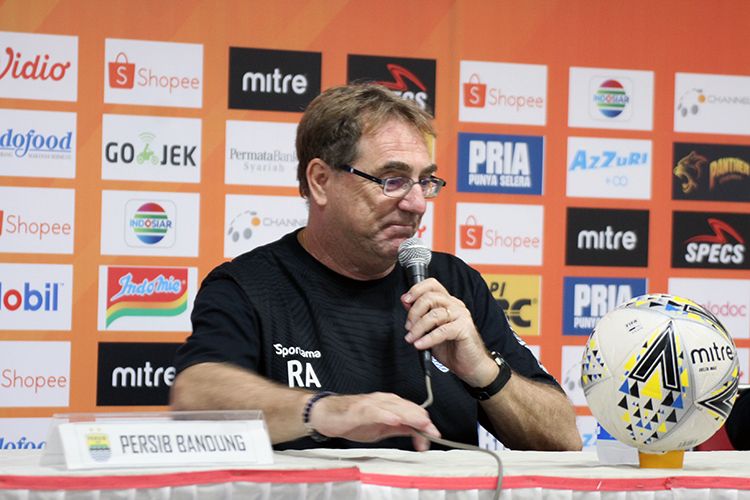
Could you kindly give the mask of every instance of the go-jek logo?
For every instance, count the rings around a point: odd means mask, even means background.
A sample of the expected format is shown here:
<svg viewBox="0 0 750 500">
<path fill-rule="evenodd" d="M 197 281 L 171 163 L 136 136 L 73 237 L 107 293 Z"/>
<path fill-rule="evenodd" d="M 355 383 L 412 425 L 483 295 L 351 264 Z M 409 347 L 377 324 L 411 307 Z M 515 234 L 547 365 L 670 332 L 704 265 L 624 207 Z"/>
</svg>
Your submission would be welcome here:
<svg viewBox="0 0 750 500">
<path fill-rule="evenodd" d="M 176 316 L 186 311 L 188 299 L 188 268 L 133 267 L 108 267 L 107 272 L 106 326 L 107 328 L 120 318 L 130 316 L 149 317 Z"/>
<path fill-rule="evenodd" d="M 618 80 L 608 79 L 600 84 L 593 96 L 593 103 L 601 114 L 608 118 L 614 118 L 621 115 L 630 102 L 630 98 L 627 93 L 625 87 Z"/>
<path fill-rule="evenodd" d="M 159 203 L 153 202 L 141 203 L 137 210 L 129 217 L 128 226 L 139 241 L 147 245 L 154 245 L 160 243 L 168 235 L 174 232 L 174 223 L 171 219 L 167 211 Z"/>
<path fill-rule="evenodd" d="M 3 282 L 0 280 L 0 311 L 21 311 L 34 312 L 38 311 L 55 312 L 59 310 L 59 301 L 60 289 L 64 283 L 58 282 L 44 282 L 40 287 L 32 285 L 29 281 L 24 282 L 21 289 L 15 288 L 6 289 Z"/>
<path fill-rule="evenodd" d="M 610 278 L 566 277 L 564 281 L 563 317 L 563 334 L 568 335 L 589 335 L 596 324 L 606 313 L 632 298 L 646 293 L 646 280 L 634 278 Z"/>
</svg>

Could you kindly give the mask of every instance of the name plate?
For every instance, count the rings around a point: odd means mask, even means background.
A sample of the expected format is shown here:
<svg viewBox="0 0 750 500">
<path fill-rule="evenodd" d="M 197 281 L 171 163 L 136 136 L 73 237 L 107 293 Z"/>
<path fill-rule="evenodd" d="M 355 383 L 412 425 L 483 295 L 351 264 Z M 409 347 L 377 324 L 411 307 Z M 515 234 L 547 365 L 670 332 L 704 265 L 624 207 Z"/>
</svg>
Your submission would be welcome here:
<svg viewBox="0 0 750 500">
<path fill-rule="evenodd" d="M 60 423 L 51 437 L 54 442 L 57 434 L 58 443 L 48 442 L 51 452 L 60 444 L 67 469 L 80 469 L 169 466 L 222 465 L 230 464 L 243 465 L 261 465 L 274 463 L 270 439 L 263 420 L 238 420 L 204 421 L 193 420 L 93 421 Z"/>
</svg>

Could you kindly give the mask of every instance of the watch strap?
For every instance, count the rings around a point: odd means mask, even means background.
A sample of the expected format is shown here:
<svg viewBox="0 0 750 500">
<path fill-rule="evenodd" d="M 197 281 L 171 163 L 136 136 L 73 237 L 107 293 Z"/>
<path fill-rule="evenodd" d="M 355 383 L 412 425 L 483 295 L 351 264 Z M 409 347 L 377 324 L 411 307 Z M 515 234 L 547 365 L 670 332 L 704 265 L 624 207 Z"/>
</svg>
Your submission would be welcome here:
<svg viewBox="0 0 750 500">
<path fill-rule="evenodd" d="M 478 388 L 470 386 L 463 381 L 463 384 L 469 394 L 474 398 L 480 401 L 484 401 L 489 399 L 502 390 L 509 380 L 511 376 L 512 372 L 509 365 L 507 363 L 499 354 L 493 351 L 491 355 L 500 368 L 497 377 L 487 386 Z"/>
</svg>

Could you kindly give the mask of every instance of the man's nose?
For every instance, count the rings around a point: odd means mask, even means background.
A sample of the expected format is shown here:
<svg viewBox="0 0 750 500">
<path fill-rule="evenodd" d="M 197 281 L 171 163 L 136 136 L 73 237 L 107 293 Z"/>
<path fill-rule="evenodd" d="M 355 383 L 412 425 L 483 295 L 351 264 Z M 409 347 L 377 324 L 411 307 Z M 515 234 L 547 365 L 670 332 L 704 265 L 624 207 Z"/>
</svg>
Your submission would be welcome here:
<svg viewBox="0 0 750 500">
<path fill-rule="evenodd" d="M 419 183 L 414 183 L 414 184 L 404 197 L 400 200 L 399 207 L 403 210 L 414 213 L 423 214 L 426 209 L 426 200 L 424 196 L 423 189 Z"/>
</svg>

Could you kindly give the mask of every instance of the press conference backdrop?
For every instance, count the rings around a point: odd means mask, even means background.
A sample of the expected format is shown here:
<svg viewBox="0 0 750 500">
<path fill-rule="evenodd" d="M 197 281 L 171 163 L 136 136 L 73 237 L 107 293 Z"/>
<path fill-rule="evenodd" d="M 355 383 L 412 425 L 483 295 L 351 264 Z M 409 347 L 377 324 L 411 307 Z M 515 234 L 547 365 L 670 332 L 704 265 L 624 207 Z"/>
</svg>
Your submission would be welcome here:
<svg viewBox="0 0 750 500">
<path fill-rule="evenodd" d="M 306 224 L 306 207 L 297 194 L 294 133 L 303 108 L 323 89 L 350 81 L 374 80 L 433 112 L 439 132 L 433 151 L 448 188 L 429 206 L 418 235 L 436 250 L 452 252 L 480 270 L 516 331 L 560 382 L 576 405 L 583 440 L 591 445 L 593 424 L 579 382 L 579 364 L 585 338 L 601 315 L 629 297 L 651 291 L 685 295 L 707 306 L 729 328 L 738 345 L 743 382 L 747 383 L 750 342 L 750 105 L 749 45 L 745 43 L 750 4 L 742 0 L 716 2 L 635 0 L 621 3 L 574 0 L 456 1 L 161 1 L 5 0 L 0 11 L 0 448 L 39 447 L 53 412 L 162 410 L 175 374 L 171 356 L 190 331 L 189 315 L 199 282 L 215 265 Z M 288 357 L 300 370 L 294 385 L 315 384 L 301 358 Z"/>
</svg>

